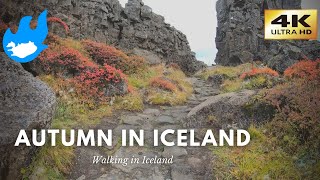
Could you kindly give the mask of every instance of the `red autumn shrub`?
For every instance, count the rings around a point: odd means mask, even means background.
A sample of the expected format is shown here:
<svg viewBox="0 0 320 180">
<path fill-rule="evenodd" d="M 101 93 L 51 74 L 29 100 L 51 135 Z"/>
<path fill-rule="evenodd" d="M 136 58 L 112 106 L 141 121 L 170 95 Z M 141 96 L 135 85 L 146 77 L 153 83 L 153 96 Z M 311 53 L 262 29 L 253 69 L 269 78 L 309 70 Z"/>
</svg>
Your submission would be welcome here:
<svg viewBox="0 0 320 180">
<path fill-rule="evenodd" d="M 117 65 L 118 61 L 120 61 L 123 59 L 128 58 L 128 56 L 124 53 L 123 52 L 116 49 L 115 47 L 109 46 L 103 43 L 93 42 L 94 41 L 85 40 L 87 41 L 83 41 L 84 46 L 87 51 L 94 61 L 101 65 L 106 64 L 113 65 L 111 66 Z"/>
<path fill-rule="evenodd" d="M 313 80 L 319 78 L 320 78 L 320 59 L 315 60 L 317 61 L 306 60 L 300 61 L 297 63 L 286 69 L 284 73 L 284 76 L 291 79 L 294 78 L 301 78 L 309 80 Z"/>
<path fill-rule="evenodd" d="M 162 77 L 155 77 L 157 78 L 153 78 L 150 82 L 150 85 L 153 87 L 157 87 L 165 90 L 173 92 L 177 90 L 177 88 L 175 84 L 174 84 L 168 80 Z"/>
<path fill-rule="evenodd" d="M 121 86 L 118 87 L 120 88 L 124 87 L 120 84 L 122 83 L 126 83 L 127 82 L 126 77 L 122 72 L 122 71 L 108 65 L 104 65 L 103 67 L 99 67 L 88 70 L 83 72 L 74 78 L 74 81 L 77 91 L 81 96 L 94 98 L 98 101 L 104 101 L 108 96 L 113 95 L 112 92 L 108 92 L 108 90 L 110 90 L 109 86 L 117 87 L 117 84 Z M 118 91 L 114 93 L 120 94 L 124 94 L 126 90 L 124 89 L 115 89 Z"/>
<path fill-rule="evenodd" d="M 92 68 L 97 68 L 98 66 L 96 64 L 76 50 L 70 48 L 62 47 L 59 48 L 55 47 L 56 48 L 49 48 L 42 52 L 38 58 L 39 60 L 35 62 L 40 67 L 44 73 L 52 73 L 57 75 L 70 76 L 68 75 L 74 76 L 80 73 L 85 70 Z"/>
<path fill-rule="evenodd" d="M 139 71 L 139 70 L 144 68 L 146 64 L 144 59 L 140 57 L 136 56 L 128 56 L 123 52 L 115 48 L 116 47 L 109 46 L 103 43 L 93 42 L 94 41 L 85 40 L 87 41 L 83 41 L 84 46 L 86 50 L 94 61 L 101 65 L 107 64 L 116 67 L 117 69 L 121 69 L 124 72 L 128 74 L 134 73 Z"/>
<path fill-rule="evenodd" d="M 273 77 L 277 77 L 279 76 L 278 72 L 275 71 L 269 68 L 255 68 L 253 67 L 251 71 L 243 73 L 240 77 L 242 79 L 244 79 L 257 76 L 258 75 L 268 75 Z"/>
<path fill-rule="evenodd" d="M 319 136 L 320 132 L 320 82 L 316 80 L 312 81 L 296 80 L 298 81 L 293 81 L 282 84 L 272 89 L 268 90 L 264 98 L 266 102 L 274 106 L 277 110 L 277 114 L 275 118 L 272 122 L 272 126 L 275 130 L 275 135 L 281 139 L 288 136 L 296 138 L 302 144 L 306 144 L 310 148 L 315 150 L 320 148 L 320 140 Z M 294 151 L 296 147 L 291 147 L 289 151 Z M 288 144 L 285 146 L 289 146 Z"/>
<path fill-rule="evenodd" d="M 67 24 L 59 18 L 55 17 L 51 17 L 47 18 L 48 23 L 49 22 L 53 22 L 61 24 L 65 30 L 68 35 L 69 31 L 69 28 Z"/>
</svg>

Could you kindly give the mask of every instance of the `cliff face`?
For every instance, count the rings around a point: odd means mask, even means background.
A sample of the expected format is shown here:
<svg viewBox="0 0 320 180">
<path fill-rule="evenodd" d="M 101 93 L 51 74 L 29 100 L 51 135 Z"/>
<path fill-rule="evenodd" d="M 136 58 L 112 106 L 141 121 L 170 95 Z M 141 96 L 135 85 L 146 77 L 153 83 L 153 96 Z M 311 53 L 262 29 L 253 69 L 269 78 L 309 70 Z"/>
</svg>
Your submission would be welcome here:
<svg viewBox="0 0 320 180">
<path fill-rule="evenodd" d="M 202 68 L 204 64 L 196 60 L 194 53 L 190 49 L 186 36 L 165 22 L 163 17 L 152 12 L 152 9 L 144 4 L 141 0 L 129 0 L 124 9 L 117 0 L 90 0 L 86 1 L 68 0 L 44 0 L 35 5 L 34 1 L 29 0 L 25 1 L 11 0 L 0 0 L 0 12 L 1 18 L 5 21 L 10 22 L 19 20 L 21 16 L 30 15 L 36 17 L 43 9 L 49 9 L 49 16 L 59 17 L 69 25 L 70 29 L 70 35 L 78 39 L 90 39 L 111 44 L 126 50 L 131 50 L 135 53 L 145 55 L 145 50 L 149 51 L 148 56 L 157 56 L 167 62 L 174 62 L 179 64 L 185 72 L 192 73 Z M 51 31 L 64 34 L 62 30 L 57 26 L 52 26 Z"/>
<path fill-rule="evenodd" d="M 279 71 L 283 71 L 298 60 L 300 60 L 306 57 L 313 59 L 320 57 L 320 43 L 317 41 L 272 41 L 264 40 L 264 9 L 301 9 L 301 0 L 218 0 L 217 4 L 218 24 L 216 42 L 218 53 L 215 62 L 222 65 L 236 65 L 254 60 L 262 61 L 270 67 Z"/>
</svg>

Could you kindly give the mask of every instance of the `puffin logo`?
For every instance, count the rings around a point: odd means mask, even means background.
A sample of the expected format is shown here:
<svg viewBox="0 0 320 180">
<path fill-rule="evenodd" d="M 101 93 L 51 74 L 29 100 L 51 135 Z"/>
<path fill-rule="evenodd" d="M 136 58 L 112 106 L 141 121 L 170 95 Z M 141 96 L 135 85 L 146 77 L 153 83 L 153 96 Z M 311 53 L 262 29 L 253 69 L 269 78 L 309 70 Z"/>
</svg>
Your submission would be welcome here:
<svg viewBox="0 0 320 180">
<path fill-rule="evenodd" d="M 4 35 L 3 40 L 3 48 L 6 54 L 13 60 L 20 63 L 24 63 L 29 62 L 33 60 L 44 50 L 49 46 L 42 44 L 46 38 L 48 34 L 47 19 L 47 9 L 39 15 L 36 29 L 30 29 L 30 23 L 33 17 L 29 16 L 26 16 L 21 19 L 17 32 L 14 35 L 11 30 L 7 29 Z"/>
</svg>

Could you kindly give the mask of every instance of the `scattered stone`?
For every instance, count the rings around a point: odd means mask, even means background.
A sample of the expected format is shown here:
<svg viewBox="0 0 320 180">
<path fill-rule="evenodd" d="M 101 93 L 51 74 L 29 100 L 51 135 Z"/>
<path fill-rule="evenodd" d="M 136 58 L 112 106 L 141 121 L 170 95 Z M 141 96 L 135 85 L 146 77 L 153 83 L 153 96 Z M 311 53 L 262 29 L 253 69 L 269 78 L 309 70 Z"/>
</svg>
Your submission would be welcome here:
<svg viewBox="0 0 320 180">
<path fill-rule="evenodd" d="M 155 120 L 156 123 L 160 125 L 170 124 L 174 124 L 175 123 L 173 117 L 169 116 L 162 115 L 160 116 L 156 119 Z"/>
<path fill-rule="evenodd" d="M 121 118 L 123 123 L 123 124 L 128 125 L 141 125 L 143 122 L 142 118 L 138 116 L 126 116 Z"/>
<path fill-rule="evenodd" d="M 85 177 L 87 176 L 83 175 L 78 178 L 76 179 L 79 180 L 85 180 L 87 178 Z"/>
<path fill-rule="evenodd" d="M 160 111 L 157 109 L 147 109 L 143 111 L 143 114 L 149 115 L 158 116 L 160 115 Z"/>
<path fill-rule="evenodd" d="M 212 75 L 208 77 L 207 81 L 213 85 L 213 87 L 218 88 L 221 86 L 225 78 L 224 79 L 224 75 L 218 74 L 216 75 Z"/>
<path fill-rule="evenodd" d="M 179 147 L 165 147 L 163 152 L 162 155 L 164 157 L 171 158 L 169 157 L 173 156 L 175 160 L 175 158 L 180 158 L 185 156 L 188 155 L 188 154 L 185 148 Z"/>
<path fill-rule="evenodd" d="M 228 127 L 232 126 L 235 124 L 240 128 L 245 128 L 249 125 L 252 120 L 250 116 L 244 112 L 246 104 L 249 102 L 250 98 L 257 93 L 254 91 L 249 90 L 245 90 L 238 93 L 229 93 L 211 97 L 211 98 L 192 109 L 184 120 L 184 127 L 201 128 L 209 128 L 211 127 L 223 129 L 229 129 Z"/>
<path fill-rule="evenodd" d="M 202 93 L 202 89 L 200 88 L 194 88 L 194 93 L 197 94 L 201 94 Z"/>
<path fill-rule="evenodd" d="M 171 176 L 173 180 L 192 180 L 194 179 L 192 175 L 190 174 L 189 174 L 191 170 L 192 169 L 182 166 L 184 165 L 180 166 L 175 166 L 177 165 L 173 166 L 171 173 Z"/>
</svg>

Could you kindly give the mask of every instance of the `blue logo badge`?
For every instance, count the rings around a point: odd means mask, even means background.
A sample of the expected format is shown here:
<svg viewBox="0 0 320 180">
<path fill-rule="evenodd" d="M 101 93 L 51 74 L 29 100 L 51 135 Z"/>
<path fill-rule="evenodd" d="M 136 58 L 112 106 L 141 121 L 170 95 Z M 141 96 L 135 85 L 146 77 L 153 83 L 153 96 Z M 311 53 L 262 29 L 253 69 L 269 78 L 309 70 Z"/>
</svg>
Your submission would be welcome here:
<svg viewBox="0 0 320 180">
<path fill-rule="evenodd" d="M 17 32 L 13 34 L 10 29 L 7 29 L 4 35 L 3 40 L 3 48 L 6 54 L 13 60 L 20 63 L 24 63 L 29 62 L 33 60 L 44 50 L 49 46 L 42 44 L 46 38 L 48 33 L 47 20 L 47 9 L 39 15 L 36 29 L 30 29 L 30 23 L 33 17 L 29 16 L 26 16 L 21 19 Z"/>
</svg>

